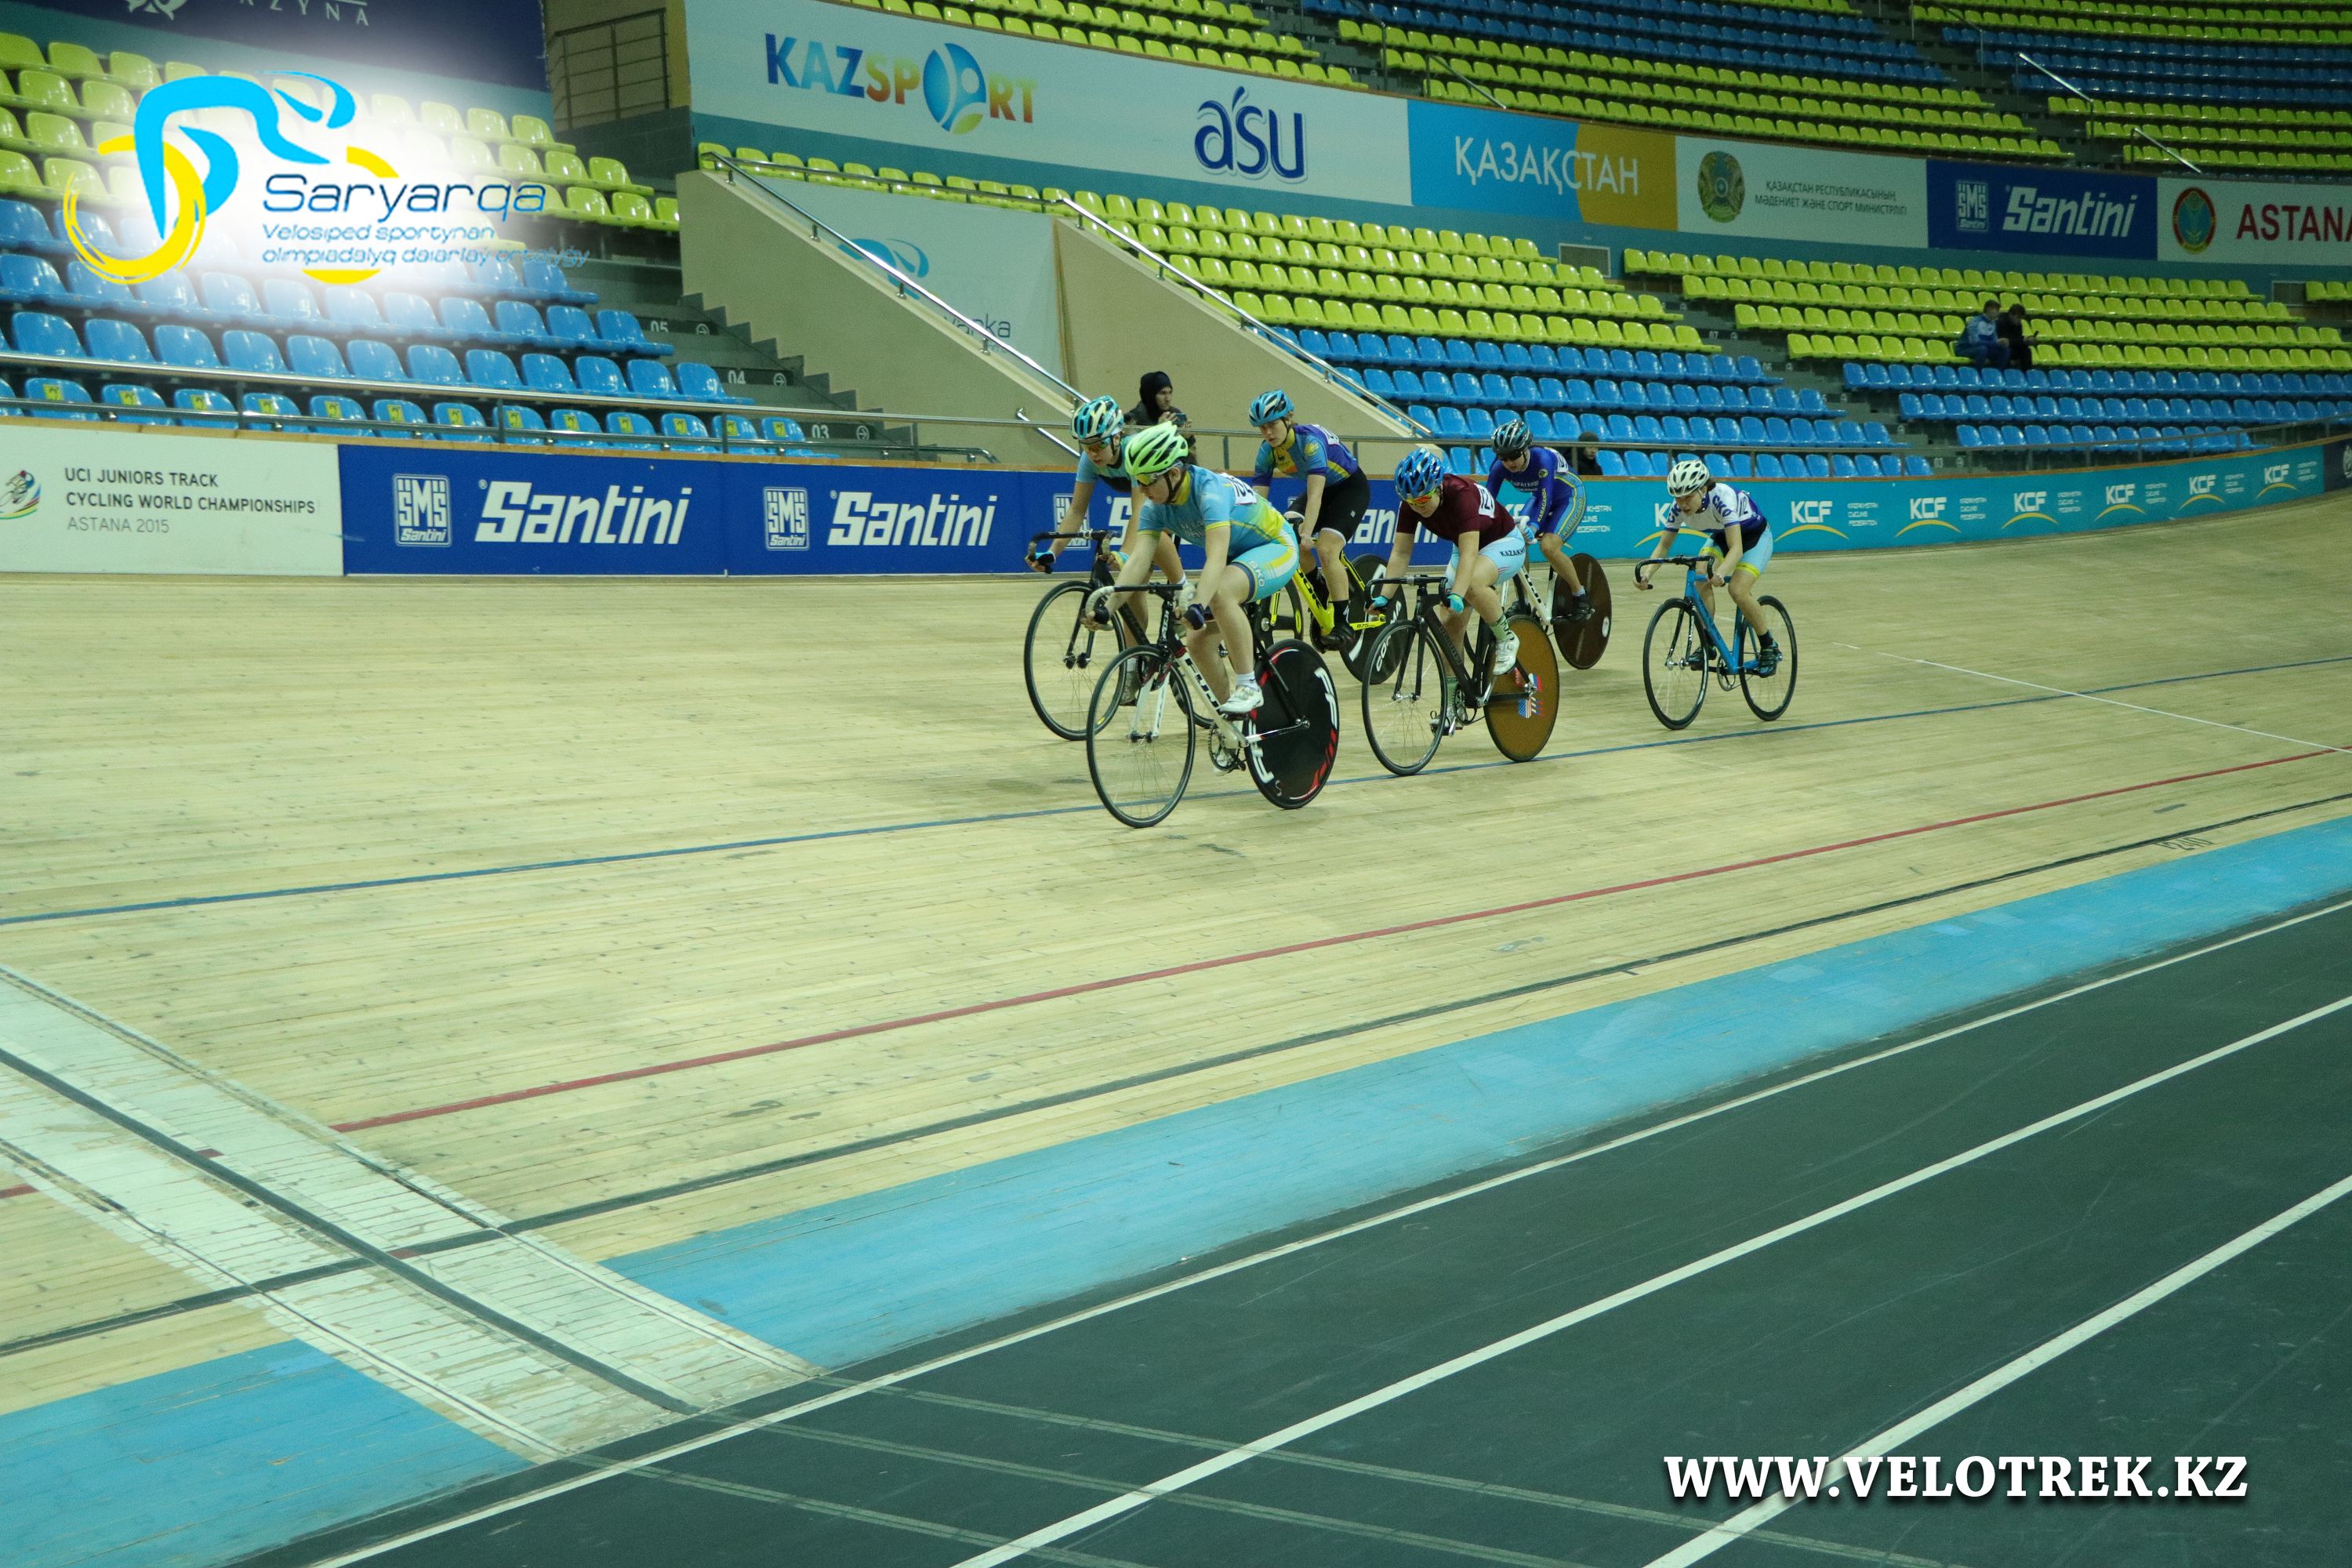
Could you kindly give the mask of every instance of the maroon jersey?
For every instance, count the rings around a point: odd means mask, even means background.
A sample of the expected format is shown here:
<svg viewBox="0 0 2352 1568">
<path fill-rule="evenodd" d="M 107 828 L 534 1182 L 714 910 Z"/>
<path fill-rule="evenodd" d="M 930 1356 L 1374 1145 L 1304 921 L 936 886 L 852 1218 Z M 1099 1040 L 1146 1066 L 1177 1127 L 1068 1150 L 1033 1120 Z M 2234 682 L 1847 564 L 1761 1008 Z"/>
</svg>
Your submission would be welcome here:
<svg viewBox="0 0 2352 1568">
<path fill-rule="evenodd" d="M 1402 535 L 1423 531 L 1452 545 L 1465 532 L 1476 532 L 1478 549 L 1509 535 L 1519 524 L 1486 487 L 1462 476 L 1448 474 L 1442 480 L 1436 510 L 1426 518 L 1420 517 L 1410 505 L 1400 503 L 1397 527 Z"/>
</svg>

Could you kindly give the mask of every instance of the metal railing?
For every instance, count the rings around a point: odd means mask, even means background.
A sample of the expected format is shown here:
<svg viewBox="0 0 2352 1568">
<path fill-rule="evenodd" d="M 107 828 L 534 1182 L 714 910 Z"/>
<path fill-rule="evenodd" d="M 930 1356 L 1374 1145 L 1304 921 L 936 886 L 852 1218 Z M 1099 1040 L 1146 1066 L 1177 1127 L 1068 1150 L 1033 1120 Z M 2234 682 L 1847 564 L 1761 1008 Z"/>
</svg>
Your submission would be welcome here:
<svg viewBox="0 0 2352 1568">
<path fill-rule="evenodd" d="M 1382 395 L 1370 390 L 1361 380 L 1334 366 L 1288 335 L 1259 320 L 1222 291 L 1203 282 L 1142 243 L 1140 239 L 1064 195 L 1058 205 L 1110 237 L 1112 242 L 1152 263 L 1163 279 L 1178 282 L 1232 314 L 1249 330 L 1315 374 L 1320 379 L 1372 405 L 1423 439 L 1435 440 L 1438 436 Z M 1393 442 L 1402 437 L 1388 431 L 1369 438 Z"/>
<path fill-rule="evenodd" d="M 952 321 L 977 343 L 982 353 L 1009 356 L 1069 397 L 1073 405 L 1085 400 L 1075 389 L 1024 352 L 997 337 L 987 327 L 929 289 L 887 258 L 861 245 L 805 209 L 760 176 L 751 164 L 731 155 L 711 155 L 713 167 L 732 184 L 740 180 L 810 226 L 812 237 L 828 237 L 847 253 L 876 268 L 893 280 L 902 298 L 912 294 Z"/>
<path fill-rule="evenodd" d="M 547 61 L 555 127 L 565 131 L 607 123 L 671 108 L 665 14 L 657 9 L 553 32 L 548 37 Z"/>
<path fill-rule="evenodd" d="M 2032 68 L 2081 101 L 2095 105 L 2097 100 L 2064 78 L 2021 51 L 2007 50 L 2020 62 Z M 2201 177 L 2205 173 L 2197 163 L 2136 124 L 2127 127 L 2133 134 Z M 1979 63 L 1985 66 L 1988 48 L 1979 35 L 1978 49 Z"/>
</svg>

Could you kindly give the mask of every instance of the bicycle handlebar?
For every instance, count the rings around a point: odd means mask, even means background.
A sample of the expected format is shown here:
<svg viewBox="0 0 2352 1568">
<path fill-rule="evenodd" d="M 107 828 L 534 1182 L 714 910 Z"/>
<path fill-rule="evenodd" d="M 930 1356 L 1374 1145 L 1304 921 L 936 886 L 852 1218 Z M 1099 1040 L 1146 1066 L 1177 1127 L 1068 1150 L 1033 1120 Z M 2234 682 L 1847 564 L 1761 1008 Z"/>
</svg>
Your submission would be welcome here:
<svg viewBox="0 0 2352 1568">
<path fill-rule="evenodd" d="M 1056 531 L 1045 531 L 1031 535 L 1029 542 L 1033 548 L 1043 542 L 1052 540 L 1067 540 L 1073 542 L 1083 539 L 1098 545 L 1103 542 L 1113 537 L 1112 531 L 1106 529 L 1086 529 L 1074 533 L 1064 534 Z"/>
</svg>

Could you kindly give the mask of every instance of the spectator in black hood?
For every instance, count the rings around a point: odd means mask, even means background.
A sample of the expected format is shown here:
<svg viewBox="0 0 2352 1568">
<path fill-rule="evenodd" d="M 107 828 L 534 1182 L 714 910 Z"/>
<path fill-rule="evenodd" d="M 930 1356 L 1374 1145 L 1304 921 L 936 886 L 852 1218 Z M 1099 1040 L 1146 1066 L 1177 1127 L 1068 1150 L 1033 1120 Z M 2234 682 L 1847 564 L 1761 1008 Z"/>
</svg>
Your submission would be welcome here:
<svg viewBox="0 0 2352 1568">
<path fill-rule="evenodd" d="M 1139 404 L 1128 414 L 1129 424 L 1139 428 L 1162 422 L 1171 414 L 1178 415 L 1178 423 L 1186 423 L 1173 403 L 1172 381 L 1167 373 L 1156 371 L 1143 374 L 1140 381 Z"/>
</svg>

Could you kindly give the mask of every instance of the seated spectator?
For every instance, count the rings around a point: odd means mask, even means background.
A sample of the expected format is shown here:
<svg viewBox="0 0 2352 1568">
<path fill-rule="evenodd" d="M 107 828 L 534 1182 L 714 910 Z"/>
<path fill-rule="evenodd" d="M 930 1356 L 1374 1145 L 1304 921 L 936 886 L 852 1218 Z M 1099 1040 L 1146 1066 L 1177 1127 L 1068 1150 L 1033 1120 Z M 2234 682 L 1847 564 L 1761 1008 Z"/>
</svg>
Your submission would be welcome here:
<svg viewBox="0 0 2352 1568">
<path fill-rule="evenodd" d="M 2000 308 L 1997 301 L 1986 300 L 1980 314 L 1968 320 L 1957 347 L 1978 368 L 2007 369 L 2011 362 L 2011 347 L 2001 335 Z"/>
<path fill-rule="evenodd" d="M 2000 336 L 2009 351 L 2008 366 L 2022 371 L 2032 368 L 2034 361 L 2034 345 L 2037 340 L 2027 334 L 2028 314 L 2021 302 L 2012 302 L 2002 315 L 1999 324 Z"/>
</svg>

